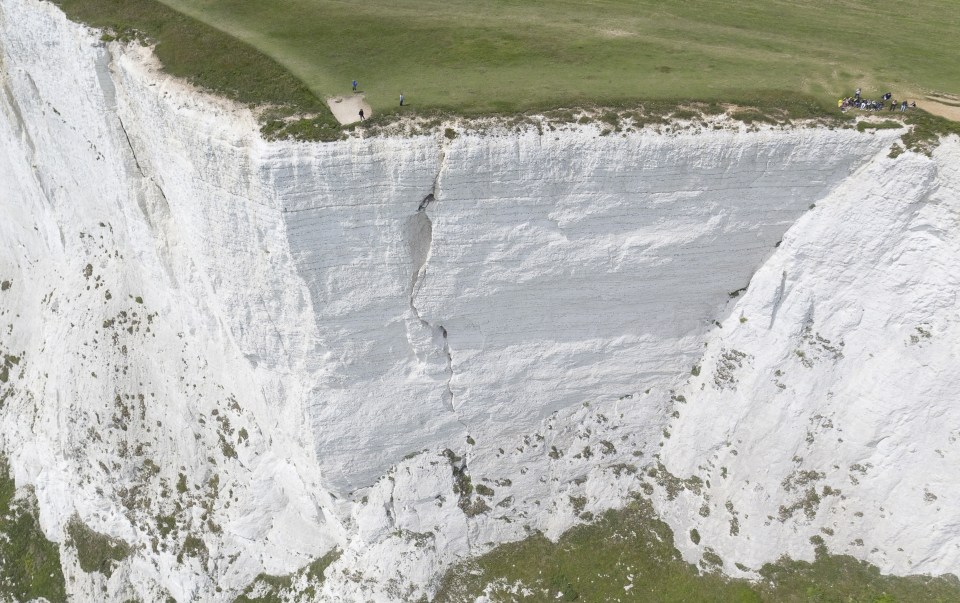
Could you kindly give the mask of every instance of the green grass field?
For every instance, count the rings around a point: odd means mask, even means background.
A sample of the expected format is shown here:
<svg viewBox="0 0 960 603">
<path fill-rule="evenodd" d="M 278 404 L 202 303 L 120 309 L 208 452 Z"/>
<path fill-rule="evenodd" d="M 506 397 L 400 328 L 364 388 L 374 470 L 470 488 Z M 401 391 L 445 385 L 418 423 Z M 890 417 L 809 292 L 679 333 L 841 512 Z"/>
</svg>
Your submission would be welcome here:
<svg viewBox="0 0 960 603">
<path fill-rule="evenodd" d="M 954 0 L 687 0 L 369 0 L 349 2 L 342 0 L 161 0 L 167 6 L 234 39 L 231 53 L 211 52 L 208 45 L 186 43 L 177 32 L 191 25 L 164 26 L 158 0 L 61 0 L 67 11 L 95 24 L 138 28 L 168 47 L 160 55 L 174 70 L 225 70 L 237 73 L 226 89 L 267 85 L 274 90 L 291 86 L 271 83 L 269 56 L 320 98 L 349 92 L 351 79 L 357 78 L 370 103 L 380 113 L 398 112 L 397 96 L 403 90 L 413 112 L 440 110 L 466 115 L 595 104 L 622 105 L 646 100 L 743 102 L 792 94 L 811 95 L 829 109 L 837 97 L 860 86 L 867 95 L 892 90 L 897 98 L 916 97 L 925 92 L 960 94 L 960 13 Z M 232 69 L 237 39 L 265 54 L 263 59 L 243 59 Z"/>
</svg>

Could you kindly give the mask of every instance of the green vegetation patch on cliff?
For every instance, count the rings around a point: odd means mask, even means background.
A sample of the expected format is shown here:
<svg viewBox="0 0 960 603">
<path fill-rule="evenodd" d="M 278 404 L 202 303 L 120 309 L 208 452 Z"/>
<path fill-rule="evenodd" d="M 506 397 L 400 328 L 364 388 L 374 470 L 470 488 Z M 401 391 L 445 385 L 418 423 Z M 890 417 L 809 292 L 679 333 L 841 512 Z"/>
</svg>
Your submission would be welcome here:
<svg viewBox="0 0 960 603">
<path fill-rule="evenodd" d="M 274 576 L 266 574 L 260 574 L 244 591 L 235 601 L 235 603 L 278 603 L 294 601 L 315 601 L 318 594 L 318 587 L 324 582 L 324 573 L 328 566 L 338 559 L 341 551 L 335 549 L 292 574 L 281 576 Z"/>
<path fill-rule="evenodd" d="M 6 460 L 0 455 L 0 599 L 11 598 L 17 601 L 27 601 L 42 597 L 53 603 L 66 601 L 65 581 L 61 569 L 58 545 L 47 540 L 40 529 L 37 517 L 36 502 L 31 492 L 25 492 L 26 496 L 17 497 L 14 481 L 10 476 Z"/>
<path fill-rule="evenodd" d="M 943 603 L 960 600 L 960 582 L 954 577 L 898 577 L 881 575 L 877 568 L 849 557 L 829 555 L 821 540 L 815 540 L 816 560 L 812 563 L 785 559 L 758 569 L 763 581 L 755 582 L 727 578 L 716 571 L 724 562 L 706 546 L 699 568 L 684 561 L 676 549 L 670 528 L 656 518 L 649 502 L 639 497 L 625 509 L 607 512 L 595 523 L 572 528 L 554 544 L 539 534 L 517 543 L 503 545 L 483 556 L 452 569 L 444 579 L 435 600 L 439 602 L 469 602 L 485 592 L 494 601 L 648 601 L 671 602 L 695 601 L 710 602 L 857 602 L 885 603 L 922 601 Z"/>
<path fill-rule="evenodd" d="M 75 547 L 81 569 L 85 572 L 100 572 L 108 577 L 112 575 L 115 565 L 127 558 L 130 553 L 130 547 L 124 542 L 99 533 L 89 528 L 75 515 L 67 524 L 68 543 Z"/>
<path fill-rule="evenodd" d="M 960 122 L 951 121 L 922 111 L 918 111 L 908 116 L 906 123 L 913 127 L 902 138 L 905 147 L 910 150 L 929 155 L 939 142 L 942 137 L 950 135 L 960 136 Z"/>
</svg>

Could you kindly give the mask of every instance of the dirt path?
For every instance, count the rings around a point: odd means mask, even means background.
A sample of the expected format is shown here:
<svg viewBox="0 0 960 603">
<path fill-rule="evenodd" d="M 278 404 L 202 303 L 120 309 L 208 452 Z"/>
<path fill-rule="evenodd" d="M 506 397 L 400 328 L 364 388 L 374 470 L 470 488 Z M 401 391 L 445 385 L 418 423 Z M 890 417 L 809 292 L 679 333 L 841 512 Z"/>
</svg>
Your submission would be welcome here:
<svg viewBox="0 0 960 603">
<path fill-rule="evenodd" d="M 327 99 L 327 104 L 338 121 L 342 124 L 348 124 L 360 121 L 359 111 L 363 109 L 365 117 L 369 117 L 373 114 L 371 106 L 366 101 L 363 94 L 351 94 L 353 95 L 338 96 Z"/>
<path fill-rule="evenodd" d="M 960 121 L 960 107 L 953 104 L 946 104 L 928 97 L 917 101 L 918 108 L 922 108 L 932 114 L 937 115 L 955 121 Z"/>
</svg>

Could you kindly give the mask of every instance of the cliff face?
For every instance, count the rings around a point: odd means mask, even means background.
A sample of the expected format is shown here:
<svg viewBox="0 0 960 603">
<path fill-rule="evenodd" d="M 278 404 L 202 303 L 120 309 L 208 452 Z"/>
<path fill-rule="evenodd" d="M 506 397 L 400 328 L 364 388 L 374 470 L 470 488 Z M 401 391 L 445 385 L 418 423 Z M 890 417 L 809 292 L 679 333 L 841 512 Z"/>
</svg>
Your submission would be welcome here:
<svg viewBox="0 0 960 603">
<path fill-rule="evenodd" d="M 673 433 L 661 452 L 669 469 L 681 475 L 696 473 L 708 483 L 702 496 L 662 507 L 679 525 L 689 523 L 697 506 L 708 504 L 720 519 L 704 523 L 721 555 L 751 566 L 767 555 L 763 546 L 742 546 L 744 535 L 796 542 L 794 555 L 801 555 L 801 538 L 820 533 L 832 550 L 843 550 L 892 572 L 953 573 L 960 563 L 955 531 L 960 483 L 955 469 L 960 459 L 959 406 L 960 376 L 955 369 L 960 359 L 957 262 L 960 251 L 960 140 L 944 141 L 931 159 L 914 155 L 877 159 L 831 193 L 827 202 L 799 220 L 786 235 L 776 254 L 756 273 L 743 299 L 708 341 L 700 373 L 681 388 L 688 402 L 668 429 Z"/>
<path fill-rule="evenodd" d="M 602 137 L 593 125 L 481 135 L 354 138 L 326 144 L 263 141 L 249 111 L 199 93 L 158 72 L 147 49 L 100 43 L 99 33 L 68 22 L 55 6 L 35 0 L 0 0 L 0 282 L 0 352 L 11 358 L 0 391 L 0 441 L 20 485 L 35 486 L 47 537 L 63 542 L 65 524 L 74 514 L 93 529 L 140 547 L 109 576 L 81 573 L 71 546 L 61 546 L 75 592 L 185 600 L 231 598 L 259 573 L 285 574 L 337 546 L 342 552 L 323 584 L 328 597 L 406 598 L 424 591 L 448 563 L 537 529 L 555 536 L 577 520 L 571 497 L 585 497 L 588 512 L 618 504 L 650 478 L 634 469 L 662 461 L 664 471 L 710 479 L 706 488 L 667 497 L 653 481 L 661 512 L 680 533 L 700 524 L 704 544 L 682 546 L 691 560 L 707 545 L 752 568 L 785 552 L 809 558 L 808 538 L 819 526 L 837 526 L 831 548 L 863 556 L 891 571 L 946 571 L 956 566 L 956 551 L 919 514 L 934 508 L 943 527 L 956 521 L 953 438 L 956 346 L 956 230 L 960 144 L 949 140 L 932 156 L 884 157 L 897 132 L 808 129 L 638 131 Z M 737 535 L 720 509 L 703 519 L 698 508 L 728 501 L 740 518 Z M 790 506 L 815 482 L 819 507 Z M 465 492 L 466 477 L 491 493 Z"/>
</svg>

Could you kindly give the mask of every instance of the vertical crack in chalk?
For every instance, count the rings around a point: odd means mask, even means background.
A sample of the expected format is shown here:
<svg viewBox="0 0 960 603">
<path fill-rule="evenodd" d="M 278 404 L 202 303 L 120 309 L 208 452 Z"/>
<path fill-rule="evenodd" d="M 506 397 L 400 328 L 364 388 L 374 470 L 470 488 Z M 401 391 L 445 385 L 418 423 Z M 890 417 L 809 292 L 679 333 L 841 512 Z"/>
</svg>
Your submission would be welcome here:
<svg viewBox="0 0 960 603">
<path fill-rule="evenodd" d="M 453 375 L 452 360 L 446 327 L 439 325 L 433 325 L 422 317 L 416 303 L 416 297 L 426 277 L 427 266 L 432 250 L 433 226 L 432 222 L 427 211 L 428 206 L 436 200 L 434 194 L 430 193 L 420 202 L 416 213 L 408 220 L 408 233 L 409 247 L 413 262 L 413 268 L 409 290 L 409 304 L 412 312 L 419 322 L 434 334 L 434 342 L 442 352 L 446 360 L 446 390 L 444 394 L 444 402 L 451 411 L 455 411 L 454 396 L 451 385 Z"/>
<path fill-rule="evenodd" d="M 786 271 L 782 271 L 782 275 L 781 282 L 777 290 L 771 315 L 770 323 L 768 329 L 772 329 L 779 309 L 783 300 L 785 292 L 787 275 Z"/>
<path fill-rule="evenodd" d="M 122 119 L 117 115 L 117 120 L 122 132 L 123 132 L 128 148 L 129 147 L 133 161 L 141 177 L 151 180 L 142 167 L 131 139 Z"/>
<path fill-rule="evenodd" d="M 452 383 L 454 375 L 452 357 L 447 329 L 441 324 L 433 324 L 423 318 L 417 305 L 416 298 L 426 278 L 428 264 L 432 254 L 433 238 L 433 222 L 428 211 L 431 205 L 437 201 L 436 196 L 446 162 L 446 140 L 441 140 L 438 149 L 437 171 L 434 180 L 432 189 L 420 202 L 415 213 L 408 218 L 407 227 L 408 248 L 412 262 L 412 272 L 409 290 L 409 306 L 414 316 L 427 331 L 432 334 L 432 342 L 436 350 L 442 353 L 445 361 L 445 390 L 443 394 L 443 403 L 454 415 L 465 431 L 470 431 L 457 413 Z"/>
</svg>

